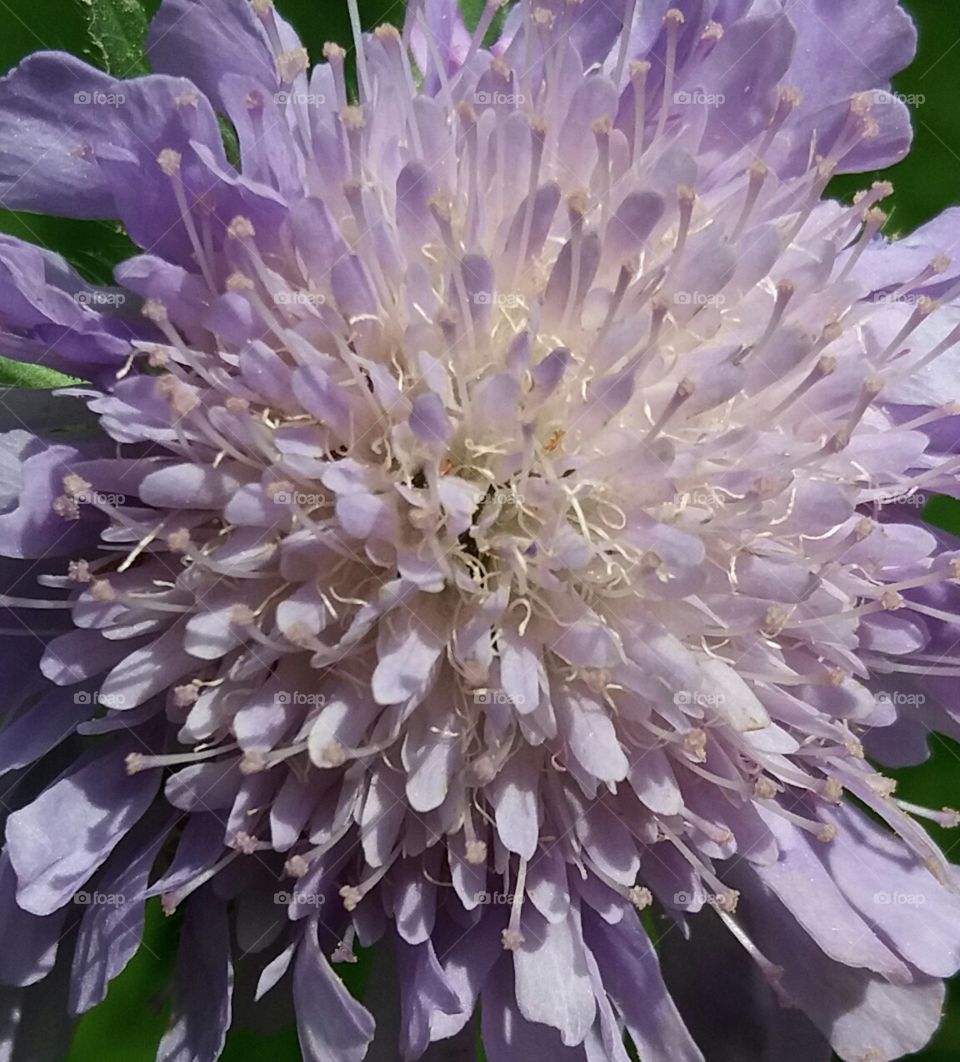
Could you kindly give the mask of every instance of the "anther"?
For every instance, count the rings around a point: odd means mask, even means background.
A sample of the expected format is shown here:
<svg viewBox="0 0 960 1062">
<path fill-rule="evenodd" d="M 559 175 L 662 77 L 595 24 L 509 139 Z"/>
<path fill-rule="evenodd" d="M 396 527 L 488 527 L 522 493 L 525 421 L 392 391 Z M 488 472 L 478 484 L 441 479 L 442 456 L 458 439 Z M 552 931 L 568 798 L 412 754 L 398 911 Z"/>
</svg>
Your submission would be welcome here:
<svg viewBox="0 0 960 1062">
<path fill-rule="evenodd" d="M 479 840 L 473 840 L 466 843 L 465 848 L 466 861 L 472 865 L 481 865 L 487 862 L 487 846 L 486 842 Z"/>
<path fill-rule="evenodd" d="M 172 149 L 164 149 L 157 155 L 157 161 L 164 174 L 170 177 L 176 176 L 180 173 L 182 158 L 180 153 Z"/>
<path fill-rule="evenodd" d="M 173 690 L 172 695 L 173 702 L 176 707 L 181 708 L 189 707 L 196 703 L 199 698 L 199 689 L 194 683 L 176 686 Z"/>
<path fill-rule="evenodd" d="M 305 73 L 309 66 L 309 57 L 307 51 L 301 46 L 282 53 L 277 58 L 277 64 L 281 77 L 285 83 L 291 83 L 301 74 Z"/>
<path fill-rule="evenodd" d="M 343 906 L 347 912 L 353 912 L 357 907 L 363 898 L 363 893 L 358 887 L 346 885 L 339 890 L 339 894 L 343 901 Z"/>
<path fill-rule="evenodd" d="M 226 231 L 230 237 L 239 240 L 251 238 L 255 237 L 255 229 L 251 220 L 243 215 L 237 215 L 230 223 Z"/>
<path fill-rule="evenodd" d="M 166 543 L 169 549 L 175 553 L 186 553 L 191 549 L 192 543 L 190 532 L 185 528 L 180 528 L 170 533 L 166 538 Z"/>
<path fill-rule="evenodd" d="M 92 599 L 100 603 L 110 603 L 116 600 L 116 592 L 108 579 L 95 579 L 90 585 L 89 593 Z"/>
<path fill-rule="evenodd" d="M 298 879 L 303 878 L 309 870 L 309 863 L 302 855 L 296 854 L 287 859 L 284 865 L 284 871 L 289 876 Z"/>
<path fill-rule="evenodd" d="M 149 298 L 144 301 L 141 312 L 143 316 L 155 323 L 159 324 L 167 321 L 169 316 L 166 306 L 157 299 Z"/>
<path fill-rule="evenodd" d="M 635 885 L 628 890 L 628 898 L 631 903 L 638 911 L 642 911 L 651 906 L 653 902 L 653 896 L 650 890 L 643 886 Z"/>
</svg>

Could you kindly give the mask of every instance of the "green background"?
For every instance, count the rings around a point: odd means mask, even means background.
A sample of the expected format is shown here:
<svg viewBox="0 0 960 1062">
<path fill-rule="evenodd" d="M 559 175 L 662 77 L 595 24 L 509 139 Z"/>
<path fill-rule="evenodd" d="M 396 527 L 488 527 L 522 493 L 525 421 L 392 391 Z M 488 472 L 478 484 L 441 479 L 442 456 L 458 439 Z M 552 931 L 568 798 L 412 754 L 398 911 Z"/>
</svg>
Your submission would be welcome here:
<svg viewBox="0 0 960 1062">
<path fill-rule="evenodd" d="M 960 199 L 960 7 L 955 0 L 903 0 L 920 27 L 920 50 L 914 65 L 896 79 L 895 90 L 915 99 L 915 148 L 907 160 L 882 175 L 896 184 L 888 232 L 902 236 Z M 169 983 L 176 951 L 177 917 L 167 920 L 155 905 L 149 909 L 145 944 L 122 976 L 115 981 L 105 1002 L 80 1021 L 68 1062 L 147 1062 L 152 1059 L 169 1014 Z M 102 56 L 91 44 L 89 21 L 92 9 L 85 0 L 0 0 L 0 71 L 7 69 L 28 53 L 42 49 L 65 49 L 103 64 Z M 69 221 L 0 212 L 0 229 L 61 252 L 92 280 L 104 281 L 129 244 L 120 230 L 106 223 Z M 935 807 L 960 804 L 960 749 L 951 742 L 935 737 L 931 761 L 922 767 L 899 773 L 899 796 Z M 279 11 L 298 28 L 311 55 L 318 58 L 327 39 L 349 45 L 350 33 L 345 0 L 276 0 Z M 294 1029 L 270 1038 L 239 1032 L 229 1038 L 225 1062 L 264 1058 L 284 1062 L 301 1058 Z M 960 980 L 954 983 L 946 1019 L 932 1045 L 913 1058 L 934 1062 L 960 1059 Z M 386 19 L 399 24 L 402 17 L 402 0 L 361 0 L 362 18 L 368 27 Z M 926 513 L 931 520 L 960 534 L 960 504 L 938 499 Z M 160 0 L 114 0 L 135 26 L 143 11 L 151 15 Z M 834 193 L 845 198 L 880 175 L 869 175 L 835 181 Z M 960 834 L 932 830 L 954 862 L 960 862 Z M 363 962 L 347 971 L 351 990 L 360 991 L 365 973 Z M 0 384 L 18 382 L 17 366 L 0 361 Z M 133 62 L 130 70 L 114 69 L 117 74 L 138 72 Z M 2 941 L 2 947 L 16 947 L 16 941 Z M 858 0 L 834 0 L 854 4 Z"/>
</svg>

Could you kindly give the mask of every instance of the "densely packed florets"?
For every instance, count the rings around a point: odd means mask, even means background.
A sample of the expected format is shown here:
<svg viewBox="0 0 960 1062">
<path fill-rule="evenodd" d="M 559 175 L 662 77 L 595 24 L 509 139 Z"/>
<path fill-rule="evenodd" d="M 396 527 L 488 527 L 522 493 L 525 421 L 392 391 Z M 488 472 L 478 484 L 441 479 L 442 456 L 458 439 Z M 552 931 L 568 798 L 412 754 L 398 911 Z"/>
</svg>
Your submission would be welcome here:
<svg viewBox="0 0 960 1062">
<path fill-rule="evenodd" d="M 625 1059 L 624 1029 L 645 1059 L 702 1057 L 685 1024 L 689 971 L 667 992 L 639 913 L 653 907 L 697 946 L 700 921 L 717 918 L 760 973 L 751 1020 L 760 1025 L 768 996 L 805 1011 L 802 1036 L 849 1059 L 890 1059 L 918 1048 L 936 1027 L 944 977 L 960 962 L 955 872 L 915 819 L 956 820 L 903 802 L 865 753 L 907 755 L 927 727 L 952 732 L 959 555 L 909 513 L 915 498 L 958 489 L 951 425 L 960 268 L 921 236 L 900 246 L 880 237 L 890 185 L 876 183 L 849 205 L 822 199 L 831 176 L 896 160 L 909 143 L 909 119 L 886 80 L 910 57 L 913 29 L 895 3 L 873 0 L 861 58 L 844 54 L 857 17 L 793 4 L 520 2 L 488 48 L 496 1 L 471 35 L 450 2 L 411 3 L 406 25 L 357 38 L 358 95 L 349 93 L 344 50 L 331 44 L 317 68 L 269 3 L 165 1 L 151 33 L 157 75 L 123 83 L 128 110 L 71 126 L 58 116 L 66 73 L 92 94 L 119 84 L 66 56 L 34 56 L 0 85 L 0 138 L 22 120 L 20 153 L 0 153 L 4 203 L 42 210 L 67 189 L 80 216 L 119 216 L 145 252 L 117 268 L 117 290 L 92 290 L 53 256 L 9 242 L 0 253 L 20 267 L 0 308 L 9 354 L 50 358 L 91 382 L 73 391 L 98 417 L 102 440 L 46 446 L 18 431 L 3 440 L 14 486 L 0 528 L 10 557 L 68 552 L 69 566 L 43 575 L 43 614 L 70 620 L 64 634 L 27 620 L 23 577 L 3 602 L 46 643 L 40 669 L 65 695 L 33 685 L 0 736 L 6 766 L 20 768 L 52 750 L 66 730 L 102 737 L 8 817 L 3 867 L 12 918 L 38 943 L 9 983 L 28 986 L 50 969 L 71 897 L 90 880 L 141 910 L 149 895 L 187 910 L 175 1018 L 160 1057 L 213 1061 L 229 1025 L 233 959 L 254 968 L 257 999 L 289 976 L 307 1059 L 362 1059 L 375 1025 L 330 969 L 361 945 L 395 942 L 403 1008 L 402 1058 L 469 1030 L 479 999 L 488 1058 Z M 92 906 L 76 933 L 71 1010 L 93 1006 L 134 949 L 136 936 Z M 215 112 L 227 113 L 239 136 L 240 171 L 225 157 Z M 900 892 L 923 898 L 910 908 L 882 897 Z"/>
</svg>

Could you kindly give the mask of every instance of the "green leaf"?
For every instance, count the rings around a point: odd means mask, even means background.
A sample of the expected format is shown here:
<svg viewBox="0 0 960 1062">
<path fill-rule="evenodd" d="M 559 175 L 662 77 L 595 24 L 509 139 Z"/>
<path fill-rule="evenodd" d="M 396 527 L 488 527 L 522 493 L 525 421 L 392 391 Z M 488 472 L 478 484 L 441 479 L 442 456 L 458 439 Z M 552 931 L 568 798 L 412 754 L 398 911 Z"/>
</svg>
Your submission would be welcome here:
<svg viewBox="0 0 960 1062">
<path fill-rule="evenodd" d="M 110 73 L 120 77 L 131 77 L 149 73 L 150 68 L 145 49 L 145 44 L 149 22 L 147 10 L 141 0 L 79 0 L 87 22 L 89 36 L 96 61 Z"/>
<path fill-rule="evenodd" d="M 461 0 L 461 7 L 466 26 L 472 32 L 476 29 L 485 9 L 487 0 Z M 497 12 L 483 42 L 484 47 L 488 47 L 499 38 L 509 8 L 504 6 Z"/>
<path fill-rule="evenodd" d="M 59 372 L 39 365 L 27 364 L 0 357 L 0 387 L 11 387 L 41 389 L 47 389 L 68 386 L 78 381 L 74 378 L 70 377 Z"/>
<path fill-rule="evenodd" d="M 462 0 L 461 6 L 466 24 L 472 31 L 477 25 L 486 5 L 486 0 Z"/>
<path fill-rule="evenodd" d="M 238 170 L 240 169 L 240 151 L 238 135 L 234 126 L 228 118 L 222 115 L 218 115 L 218 121 L 225 152 L 230 163 Z"/>
<path fill-rule="evenodd" d="M 120 262 L 138 253 L 138 249 L 120 223 L 111 221 L 56 218 L 26 213 L 0 210 L 0 232 L 15 236 L 27 242 L 60 254 L 91 284 L 113 285 L 113 269 Z"/>
</svg>

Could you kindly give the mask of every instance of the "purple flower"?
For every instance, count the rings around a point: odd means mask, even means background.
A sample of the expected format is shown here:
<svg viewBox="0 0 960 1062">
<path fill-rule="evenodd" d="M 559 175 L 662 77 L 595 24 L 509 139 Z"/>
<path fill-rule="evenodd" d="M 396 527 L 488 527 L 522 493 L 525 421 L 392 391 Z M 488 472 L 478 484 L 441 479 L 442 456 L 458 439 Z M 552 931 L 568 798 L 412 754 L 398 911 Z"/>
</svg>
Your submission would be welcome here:
<svg viewBox="0 0 960 1062">
<path fill-rule="evenodd" d="M 955 825 L 957 814 L 907 805 L 871 759 L 922 760 L 929 729 L 959 736 L 960 552 L 917 520 L 916 498 L 960 491 L 955 404 L 960 328 L 960 238 L 953 213 L 899 243 L 881 237 L 888 184 L 875 184 L 850 206 L 821 199 L 832 175 L 886 167 L 909 148 L 910 116 L 888 80 L 913 57 L 915 30 L 895 0 L 803 4 L 792 0 L 548 0 L 514 5 L 494 46 L 484 48 L 499 2 L 469 32 L 451 0 L 411 2 L 403 33 L 386 25 L 357 42 L 359 98 L 351 99 L 342 48 L 330 44 L 316 67 L 268 0 L 164 0 L 149 39 L 156 75 L 120 82 L 65 54 L 35 54 L 0 83 L 0 199 L 7 208 L 119 219 L 144 253 L 118 266 L 115 288 L 91 288 L 58 257 L 8 238 L 0 242 L 0 354 L 58 367 L 85 381 L 55 398 L 69 424 L 94 414 L 97 428 L 74 436 L 17 426 L 0 440 L 0 511 L 7 703 L 0 738 L 8 812 L 0 875 L 0 926 L 16 946 L 0 955 L 5 1059 L 60 1059 L 72 1017 L 96 1005 L 137 948 L 149 896 L 185 913 L 164 1062 L 214 1062 L 232 1023 L 292 999 L 306 1060 L 474 1058 L 478 1021 L 490 1062 L 625 1062 L 627 1038 L 644 1060 L 825 1058 L 878 1062 L 917 1051 L 938 1026 L 945 979 L 960 966 L 958 876 L 917 820 Z M 371 989 L 361 1006 L 335 973 L 361 947 L 374 949 Z M 217 114 L 237 129 L 240 169 L 226 159 Z"/>
</svg>

